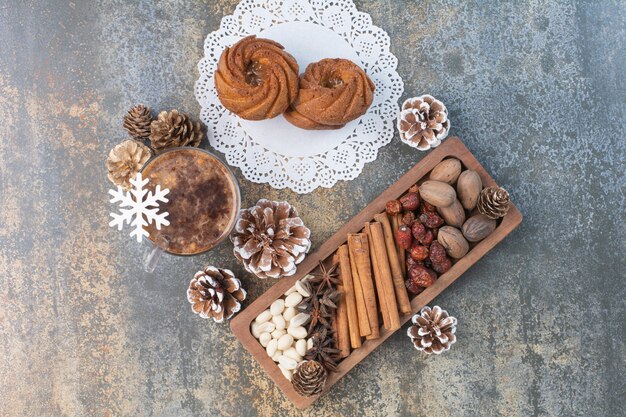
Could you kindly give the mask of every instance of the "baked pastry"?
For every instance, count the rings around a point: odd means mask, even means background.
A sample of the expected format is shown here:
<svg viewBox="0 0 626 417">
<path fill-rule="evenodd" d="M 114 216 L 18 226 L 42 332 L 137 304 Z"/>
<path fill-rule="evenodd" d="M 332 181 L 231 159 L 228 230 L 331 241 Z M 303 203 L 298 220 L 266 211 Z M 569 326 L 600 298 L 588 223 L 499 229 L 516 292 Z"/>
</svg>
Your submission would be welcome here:
<svg viewBox="0 0 626 417">
<path fill-rule="evenodd" d="M 292 101 L 296 98 L 298 89 L 298 74 L 299 68 L 295 59 L 278 43 L 268 39 L 258 38 L 253 35 L 241 40 L 231 47 L 225 49 L 220 58 L 215 75 L 215 84 L 219 99 L 225 108 L 245 119 L 252 120 L 261 120 L 275 117 L 286 111 Z"/>
<path fill-rule="evenodd" d="M 308 66 L 305 72 L 300 78 L 299 91 L 298 96 L 284 116 L 291 123 L 304 129 L 336 129 L 365 114 L 373 100 L 373 94 L 375 87 L 371 80 L 359 66 L 347 59 L 324 59 Z"/>
</svg>

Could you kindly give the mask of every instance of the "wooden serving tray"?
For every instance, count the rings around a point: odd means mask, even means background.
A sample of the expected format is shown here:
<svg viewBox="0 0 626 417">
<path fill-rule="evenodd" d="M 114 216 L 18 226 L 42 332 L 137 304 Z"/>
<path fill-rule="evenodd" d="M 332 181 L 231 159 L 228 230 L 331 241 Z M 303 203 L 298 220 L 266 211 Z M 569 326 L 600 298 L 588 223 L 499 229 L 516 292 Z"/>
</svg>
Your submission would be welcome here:
<svg viewBox="0 0 626 417">
<path fill-rule="evenodd" d="M 426 178 L 434 166 L 447 157 L 454 157 L 460 160 L 466 169 L 472 169 L 479 174 L 484 186 L 496 186 L 495 182 L 470 152 L 457 137 L 450 137 L 370 203 L 367 207 L 354 217 L 299 265 L 296 275 L 281 279 L 231 321 L 231 329 L 244 346 L 249 351 L 288 398 L 299 408 L 305 408 L 330 389 L 343 376 L 394 333 L 380 326 L 380 339 L 364 340 L 361 347 L 352 351 L 350 355 L 341 361 L 336 373 L 330 373 L 323 392 L 315 397 L 303 397 L 296 393 L 291 384 L 282 374 L 276 363 L 270 358 L 260 343 L 251 333 L 250 328 L 251 322 L 275 300 L 281 296 L 300 279 L 318 267 L 319 261 L 324 261 L 336 251 L 338 247 L 346 242 L 348 234 L 360 232 L 366 222 L 373 220 L 374 215 L 384 211 L 387 201 L 399 198 L 412 185 Z M 473 245 L 468 253 L 454 264 L 450 270 L 438 278 L 435 283 L 413 298 L 411 304 L 413 314 L 429 303 L 483 256 L 516 228 L 522 222 L 522 214 L 511 202 L 509 211 L 492 233 L 483 240 Z M 410 320 L 412 315 L 401 315 L 400 319 L 403 324 Z"/>
</svg>

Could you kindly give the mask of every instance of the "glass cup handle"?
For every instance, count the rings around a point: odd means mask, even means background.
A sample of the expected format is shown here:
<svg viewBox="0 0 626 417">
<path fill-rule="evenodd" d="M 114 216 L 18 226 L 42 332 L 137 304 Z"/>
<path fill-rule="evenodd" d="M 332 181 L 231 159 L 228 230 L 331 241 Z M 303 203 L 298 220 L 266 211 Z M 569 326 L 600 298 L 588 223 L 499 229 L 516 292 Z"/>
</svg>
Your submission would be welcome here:
<svg viewBox="0 0 626 417">
<path fill-rule="evenodd" d="M 163 235 L 159 235 L 157 239 L 152 245 L 151 249 L 144 259 L 144 271 L 150 273 L 154 272 L 159 261 L 161 257 L 169 246 L 170 241 L 168 237 Z"/>
</svg>

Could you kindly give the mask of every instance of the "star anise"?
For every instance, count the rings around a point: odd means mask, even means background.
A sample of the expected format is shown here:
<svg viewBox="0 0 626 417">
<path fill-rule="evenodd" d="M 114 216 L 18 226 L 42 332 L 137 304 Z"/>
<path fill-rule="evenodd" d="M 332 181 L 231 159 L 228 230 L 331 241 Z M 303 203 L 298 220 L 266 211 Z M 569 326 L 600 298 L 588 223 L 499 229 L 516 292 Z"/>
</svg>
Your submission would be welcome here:
<svg viewBox="0 0 626 417">
<path fill-rule="evenodd" d="M 329 288 L 323 293 L 319 300 L 323 314 L 329 317 L 333 316 L 337 307 L 336 303 L 338 302 L 340 292 L 338 290 Z"/>
<path fill-rule="evenodd" d="M 298 309 L 309 314 L 310 316 L 310 321 L 308 325 L 308 334 L 310 335 L 314 333 L 318 325 L 328 328 L 332 327 L 331 321 L 332 322 L 337 306 L 337 302 L 340 294 L 338 290 L 328 289 L 322 294 L 313 293 L 308 297 L 304 298 L 298 306 Z"/>
<path fill-rule="evenodd" d="M 325 288 L 334 289 L 340 284 L 340 280 L 336 271 L 339 263 L 333 263 L 329 269 L 326 268 L 324 264 L 320 260 L 319 265 L 319 272 L 312 274 L 312 278 L 308 281 L 311 285 L 316 291 L 320 295 Z"/>
<path fill-rule="evenodd" d="M 321 304 L 321 300 L 319 296 L 315 294 L 313 294 L 310 299 L 310 304 L 306 310 L 310 315 L 310 320 L 308 326 L 308 334 L 311 335 L 314 331 L 318 325 L 320 325 L 325 328 L 330 328 L 331 324 L 329 319 L 332 318 L 327 314 L 327 310 L 325 305 Z M 300 306 L 304 305 L 301 302 Z"/>
<path fill-rule="evenodd" d="M 332 348 L 334 341 L 333 332 L 324 327 L 320 327 L 318 331 L 316 331 L 312 337 L 313 342 L 313 346 L 306 352 L 305 359 L 318 361 L 321 364 L 330 372 L 335 372 L 337 367 L 337 363 L 339 359 L 338 354 L 340 350 Z"/>
</svg>

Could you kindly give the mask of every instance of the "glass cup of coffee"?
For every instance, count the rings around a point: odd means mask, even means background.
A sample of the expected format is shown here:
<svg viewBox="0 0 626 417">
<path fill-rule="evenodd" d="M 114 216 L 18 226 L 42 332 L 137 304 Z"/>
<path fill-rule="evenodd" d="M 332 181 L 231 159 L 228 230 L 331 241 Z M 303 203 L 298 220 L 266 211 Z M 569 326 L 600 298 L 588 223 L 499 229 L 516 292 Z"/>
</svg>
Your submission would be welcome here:
<svg viewBox="0 0 626 417">
<path fill-rule="evenodd" d="M 169 226 L 162 226 L 159 231 L 152 223 L 146 228 L 149 233 L 149 238 L 156 247 L 146 260 L 146 270 L 152 272 L 162 251 L 176 255 L 187 256 L 200 254 L 209 251 L 228 236 L 234 227 L 240 208 L 240 191 L 236 180 L 230 169 L 214 155 L 206 150 L 189 147 L 181 147 L 167 150 L 150 159 L 142 169 L 142 176 L 150 181 L 146 187 L 153 192 L 158 184 L 163 189 L 169 189 L 167 196 L 168 202 L 160 205 L 160 212 L 168 212 Z"/>
</svg>

